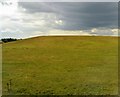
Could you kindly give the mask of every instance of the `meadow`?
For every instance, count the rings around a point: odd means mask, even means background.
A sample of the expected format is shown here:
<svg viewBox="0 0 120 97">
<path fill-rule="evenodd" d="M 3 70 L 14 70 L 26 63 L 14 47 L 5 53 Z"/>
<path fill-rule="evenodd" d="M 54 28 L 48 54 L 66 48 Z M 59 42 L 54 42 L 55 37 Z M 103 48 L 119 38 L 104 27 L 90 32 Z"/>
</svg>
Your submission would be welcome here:
<svg viewBox="0 0 120 97">
<path fill-rule="evenodd" d="M 38 37 L 26 39 L 21 40 L 7 43 L 3 43 L 3 68 L 2 72 L 3 80 L 3 95 L 10 95 L 8 94 L 17 95 L 114 95 L 118 94 L 118 37 L 98 36 L 41 36 L 43 37 Z"/>
</svg>

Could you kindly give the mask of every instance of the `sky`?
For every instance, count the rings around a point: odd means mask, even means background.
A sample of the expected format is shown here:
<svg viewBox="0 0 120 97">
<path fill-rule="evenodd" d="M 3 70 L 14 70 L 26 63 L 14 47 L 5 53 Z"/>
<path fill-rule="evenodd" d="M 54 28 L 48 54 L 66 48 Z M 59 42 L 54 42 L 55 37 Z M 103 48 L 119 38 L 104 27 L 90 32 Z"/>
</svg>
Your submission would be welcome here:
<svg viewBox="0 0 120 97">
<path fill-rule="evenodd" d="M 6 5 L 6 3 L 1 2 L 0 5 L 0 19 L 1 23 L 0 26 L 1 26 L 0 30 L 1 34 L 2 34 L 0 38 L 6 38 L 10 37 L 15 38 L 26 38 L 40 36 L 59 35 L 76 35 L 103 36 L 117 36 L 118 34 L 118 3 L 116 2 L 14 2 L 10 3 L 9 1 Z"/>
</svg>

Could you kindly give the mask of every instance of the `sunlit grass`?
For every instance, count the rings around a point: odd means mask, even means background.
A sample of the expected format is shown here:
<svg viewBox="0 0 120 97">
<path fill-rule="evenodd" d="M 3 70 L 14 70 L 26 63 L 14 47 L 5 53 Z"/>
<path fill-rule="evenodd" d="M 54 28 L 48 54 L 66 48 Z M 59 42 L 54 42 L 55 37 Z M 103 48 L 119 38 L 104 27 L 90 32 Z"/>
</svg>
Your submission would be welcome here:
<svg viewBox="0 0 120 97">
<path fill-rule="evenodd" d="M 116 37 L 88 37 L 82 36 L 66 37 L 62 36 L 60 37 L 40 37 L 23 40 L 18 41 L 9 43 L 3 44 L 3 94 L 10 94 L 8 93 L 7 84 L 11 78 L 12 82 L 11 89 L 11 94 L 31 94 L 40 95 L 47 94 L 54 95 L 52 94 L 61 95 L 91 95 L 89 94 L 96 95 L 104 95 L 108 94 L 113 95 L 117 94 L 118 87 L 118 77 L 117 79 L 118 71 L 118 38 Z"/>
</svg>

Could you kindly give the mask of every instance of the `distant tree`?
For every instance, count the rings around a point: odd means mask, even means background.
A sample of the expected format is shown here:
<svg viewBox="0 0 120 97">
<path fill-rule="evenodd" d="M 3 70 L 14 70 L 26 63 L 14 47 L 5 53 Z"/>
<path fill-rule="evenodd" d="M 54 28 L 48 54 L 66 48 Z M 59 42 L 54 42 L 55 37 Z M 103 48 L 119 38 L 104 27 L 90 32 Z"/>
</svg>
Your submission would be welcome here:
<svg viewBox="0 0 120 97">
<path fill-rule="evenodd" d="M 0 40 L 5 43 L 8 42 L 17 41 L 19 39 L 9 38 L 4 38 Z"/>
</svg>

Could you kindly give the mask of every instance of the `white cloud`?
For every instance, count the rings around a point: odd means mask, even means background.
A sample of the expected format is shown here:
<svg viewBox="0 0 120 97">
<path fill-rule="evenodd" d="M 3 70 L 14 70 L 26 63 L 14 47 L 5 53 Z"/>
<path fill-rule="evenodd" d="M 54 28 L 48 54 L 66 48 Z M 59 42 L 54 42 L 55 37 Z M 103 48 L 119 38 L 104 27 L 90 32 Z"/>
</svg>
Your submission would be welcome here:
<svg viewBox="0 0 120 97">
<path fill-rule="evenodd" d="M 77 31 L 70 31 L 58 30 L 52 30 L 48 32 L 48 35 L 54 35 L 52 36 L 57 35 L 86 35 L 90 36 L 92 35 L 88 32 L 82 31 L 81 30 Z"/>
<path fill-rule="evenodd" d="M 93 33 L 97 31 L 96 27 L 95 29 L 94 27 L 91 31 L 92 33 L 93 31 Z"/>
<path fill-rule="evenodd" d="M 111 31 L 113 32 L 114 36 L 120 36 L 119 34 L 119 30 L 117 29 L 112 29 Z"/>
<path fill-rule="evenodd" d="M 15 33 L 17 37 L 17 33 L 18 35 L 18 37 L 27 37 L 28 34 L 28 38 L 30 36 L 35 36 L 36 34 L 36 32 L 42 32 L 42 35 L 46 35 L 48 31 L 52 29 L 57 26 L 55 22 L 54 22 L 57 18 L 56 19 L 56 14 L 48 13 L 38 13 L 31 15 L 32 14 L 27 14 L 22 11 L 24 11 L 23 9 L 19 9 L 14 15 L 13 17 L 9 16 L 6 16 L 1 19 L 1 21 L 2 25 L 1 30 L 3 37 L 5 37 L 9 35 L 10 35 L 11 38 L 10 32 L 11 33 L 12 32 L 17 32 Z M 20 34 L 20 33 L 16 31 L 16 29 L 19 29 L 24 33 Z M 59 21 L 60 23 L 62 22 L 60 21 Z M 41 35 L 41 33 L 38 34 Z"/>
<path fill-rule="evenodd" d="M 111 31 L 114 33 L 118 33 L 118 29 L 112 29 Z"/>
<path fill-rule="evenodd" d="M 17 10 L 18 6 L 18 2 L 17 4 L 18 0 L 7 0 L 9 1 L 4 1 L 1 3 L 0 4 L 0 17 L 9 16 L 15 15 L 14 14 Z"/>
<path fill-rule="evenodd" d="M 55 23 L 59 25 L 63 25 L 63 21 L 61 20 L 55 20 Z"/>
<path fill-rule="evenodd" d="M 105 28 L 95 28 L 91 30 L 91 34 L 103 36 L 118 36 L 118 29 L 116 28 L 117 29 Z"/>
</svg>

